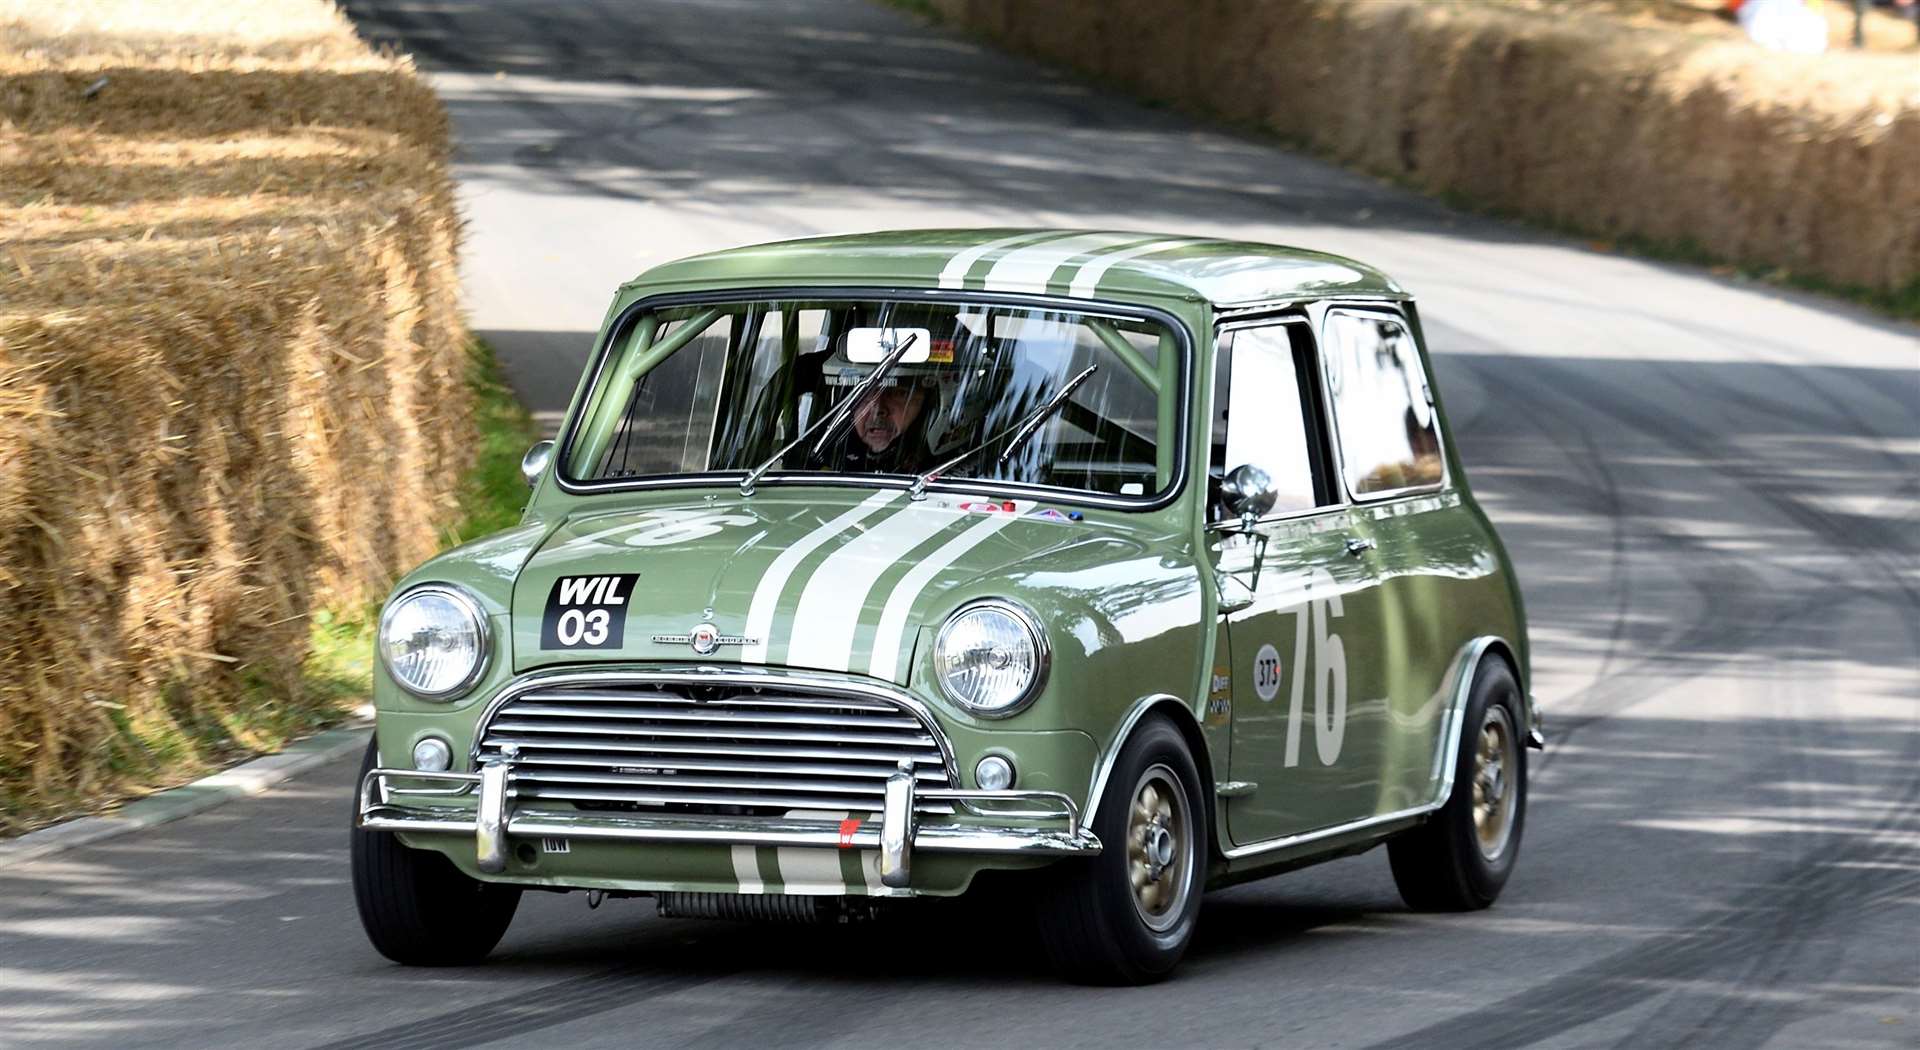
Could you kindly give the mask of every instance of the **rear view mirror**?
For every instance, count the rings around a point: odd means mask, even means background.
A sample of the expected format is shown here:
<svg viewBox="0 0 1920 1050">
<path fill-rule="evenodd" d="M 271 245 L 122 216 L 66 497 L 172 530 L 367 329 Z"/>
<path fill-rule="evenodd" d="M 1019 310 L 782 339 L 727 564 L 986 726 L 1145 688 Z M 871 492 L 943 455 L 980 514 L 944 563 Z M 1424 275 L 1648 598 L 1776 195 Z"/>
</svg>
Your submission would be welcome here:
<svg viewBox="0 0 1920 1050">
<path fill-rule="evenodd" d="M 932 340 L 928 328 L 890 328 L 866 327 L 849 329 L 846 339 L 846 356 L 849 362 L 859 364 L 876 365 L 883 361 L 892 350 L 905 340 L 918 336 L 901 360 L 902 364 L 922 363 L 928 360 Z"/>
<path fill-rule="evenodd" d="M 523 477 L 530 488 L 534 487 L 551 462 L 555 445 L 550 439 L 535 443 L 524 455 L 521 464 Z"/>
</svg>

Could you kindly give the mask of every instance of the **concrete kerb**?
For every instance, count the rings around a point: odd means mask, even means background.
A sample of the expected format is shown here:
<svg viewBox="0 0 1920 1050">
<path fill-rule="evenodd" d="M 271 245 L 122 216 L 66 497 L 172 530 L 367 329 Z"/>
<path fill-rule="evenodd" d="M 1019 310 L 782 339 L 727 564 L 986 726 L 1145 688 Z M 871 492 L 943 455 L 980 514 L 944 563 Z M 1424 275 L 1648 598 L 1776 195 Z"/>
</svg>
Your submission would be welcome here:
<svg viewBox="0 0 1920 1050">
<path fill-rule="evenodd" d="M 299 774 L 363 750 L 372 730 L 371 718 L 362 717 L 349 724 L 302 739 L 281 752 L 259 758 L 181 786 L 126 804 L 109 815 L 79 818 L 0 843 L 0 870 L 84 845 L 178 820 L 213 808 L 237 798 L 257 795 Z"/>
</svg>

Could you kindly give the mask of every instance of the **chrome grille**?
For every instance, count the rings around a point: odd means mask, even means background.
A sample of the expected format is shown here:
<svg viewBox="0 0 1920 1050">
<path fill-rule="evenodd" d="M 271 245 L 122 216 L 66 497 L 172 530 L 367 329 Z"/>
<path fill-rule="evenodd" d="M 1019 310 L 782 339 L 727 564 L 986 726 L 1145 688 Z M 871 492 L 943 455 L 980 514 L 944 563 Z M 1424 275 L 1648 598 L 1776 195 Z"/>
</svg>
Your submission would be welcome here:
<svg viewBox="0 0 1920 1050">
<path fill-rule="evenodd" d="M 475 755 L 481 763 L 498 757 L 512 744 L 511 783 L 514 798 L 562 801 L 586 809 L 780 816 L 793 810 L 880 811 L 886 782 L 901 760 L 911 760 L 920 787 L 951 787 L 942 748 L 932 729 L 906 706 L 877 699 L 808 694 L 790 689 L 596 684 L 537 688 L 509 698 L 492 712 Z M 917 808 L 928 813 L 952 812 L 948 803 L 924 800 Z"/>
</svg>

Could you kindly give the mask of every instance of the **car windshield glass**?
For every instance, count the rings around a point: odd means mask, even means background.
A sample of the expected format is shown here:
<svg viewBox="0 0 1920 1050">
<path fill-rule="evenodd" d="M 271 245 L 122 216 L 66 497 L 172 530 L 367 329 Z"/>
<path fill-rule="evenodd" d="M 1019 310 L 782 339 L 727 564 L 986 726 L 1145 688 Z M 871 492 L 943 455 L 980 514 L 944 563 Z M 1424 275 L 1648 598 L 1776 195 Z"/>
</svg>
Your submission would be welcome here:
<svg viewBox="0 0 1920 1050">
<path fill-rule="evenodd" d="M 1174 333 L 1159 321 L 977 303 L 934 303 L 879 300 L 762 301 L 666 308 L 637 316 L 621 332 L 580 408 L 563 463 L 570 481 L 593 482 L 752 471 L 792 444 L 757 482 L 762 485 L 850 474 L 914 477 L 975 446 L 989 446 L 940 475 L 942 482 L 1009 482 L 1080 490 L 1107 495 L 1152 497 L 1172 484 L 1178 356 Z M 1003 458 L 1014 428 L 1090 368 L 1094 369 L 1014 452 Z M 907 352 L 859 397 L 861 382 L 902 345 Z M 806 434 L 838 409 L 848 413 L 844 422 Z"/>
</svg>

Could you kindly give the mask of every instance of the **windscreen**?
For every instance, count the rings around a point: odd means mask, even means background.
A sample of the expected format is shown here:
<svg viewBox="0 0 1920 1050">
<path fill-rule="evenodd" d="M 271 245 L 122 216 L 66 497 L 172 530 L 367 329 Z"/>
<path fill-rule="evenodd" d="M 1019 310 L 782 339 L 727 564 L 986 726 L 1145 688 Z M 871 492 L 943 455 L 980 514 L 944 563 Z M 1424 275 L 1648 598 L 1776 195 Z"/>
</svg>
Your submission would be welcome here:
<svg viewBox="0 0 1920 1050">
<path fill-rule="evenodd" d="M 1156 496 L 1173 483 L 1179 355 L 1174 332 L 1155 320 L 975 303 L 875 301 L 763 301 L 667 308 L 640 315 L 620 332 L 584 403 L 567 448 L 566 477 L 578 483 L 751 471 L 766 466 L 765 482 L 821 480 L 834 475 L 917 476 L 934 470 L 945 481 L 1014 482 L 1124 497 Z"/>
</svg>

